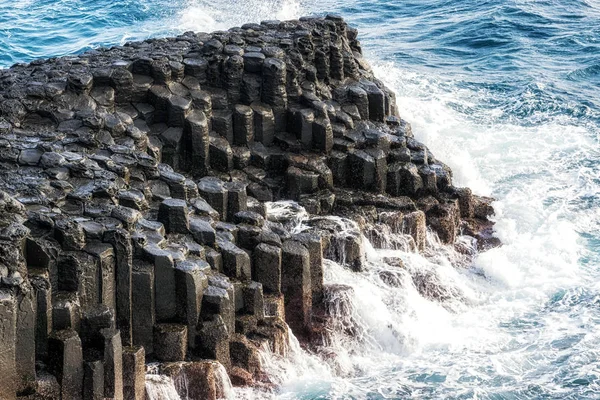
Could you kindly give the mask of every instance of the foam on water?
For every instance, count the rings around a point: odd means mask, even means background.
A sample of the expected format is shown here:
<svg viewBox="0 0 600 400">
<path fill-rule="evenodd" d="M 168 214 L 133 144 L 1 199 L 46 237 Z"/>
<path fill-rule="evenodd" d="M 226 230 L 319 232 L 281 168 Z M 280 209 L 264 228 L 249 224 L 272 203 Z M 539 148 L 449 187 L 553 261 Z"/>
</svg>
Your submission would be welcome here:
<svg viewBox="0 0 600 400">
<path fill-rule="evenodd" d="M 258 2 L 254 1 L 240 1 L 228 0 L 224 1 L 212 0 L 207 1 L 189 0 L 178 14 L 179 23 L 178 28 L 184 31 L 187 30 L 209 32 L 215 30 L 225 30 L 235 26 L 240 26 L 246 23 L 253 22 L 257 23 L 264 20 L 275 19 L 284 20 L 296 18 L 301 15 L 301 7 L 299 1 L 295 0 L 270 0 Z"/>
<path fill-rule="evenodd" d="M 485 398 L 504 393 L 512 393 L 518 397 L 539 394 L 562 396 L 570 391 L 555 382 L 554 368 L 558 358 L 565 356 L 556 351 L 557 346 L 564 353 L 571 345 L 583 342 L 595 345 L 580 349 L 582 357 L 572 365 L 562 366 L 566 373 L 571 368 L 594 371 L 598 333 L 590 332 L 580 318 L 571 319 L 547 313 L 549 299 L 559 289 L 559 297 L 571 291 L 570 299 L 579 295 L 581 280 L 565 272 L 561 262 L 556 262 L 556 270 L 549 276 L 534 280 L 515 279 L 510 272 L 519 271 L 523 274 L 535 274 L 554 254 L 532 256 L 534 267 L 527 267 L 519 263 L 507 272 L 494 270 L 511 265 L 528 247 L 509 244 L 480 256 L 472 268 L 456 268 L 461 256 L 441 246 L 430 236 L 428 257 L 402 251 L 367 249 L 368 268 L 357 274 L 330 260 L 325 261 L 325 283 L 347 286 L 348 290 L 336 291 L 328 296 L 334 322 L 328 344 L 319 350 L 319 356 L 328 367 L 328 373 L 307 374 L 305 369 L 316 365 L 301 360 L 311 355 L 296 356 L 268 372 L 281 378 L 281 398 L 312 398 L 318 396 L 329 398 L 375 398 L 473 396 Z M 383 257 L 399 257 L 404 261 L 405 269 L 385 263 Z M 395 272 L 397 280 L 390 280 L 388 272 Z M 582 358 L 593 364 L 578 364 Z M 301 364 L 304 369 L 301 373 L 294 373 Z M 291 375 L 294 385 L 285 385 Z M 530 392 L 529 385 L 540 386 Z"/>
</svg>

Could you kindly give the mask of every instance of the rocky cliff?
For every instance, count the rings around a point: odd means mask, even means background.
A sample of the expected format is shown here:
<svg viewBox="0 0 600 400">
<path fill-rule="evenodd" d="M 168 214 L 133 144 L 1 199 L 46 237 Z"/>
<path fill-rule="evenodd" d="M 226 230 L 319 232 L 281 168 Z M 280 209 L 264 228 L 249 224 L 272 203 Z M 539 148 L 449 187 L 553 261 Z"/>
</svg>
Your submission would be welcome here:
<svg viewBox="0 0 600 400">
<path fill-rule="evenodd" d="M 497 244 L 491 236 L 490 200 L 472 195 L 470 189 L 453 187 L 451 170 L 414 139 L 409 124 L 399 116 L 394 94 L 377 79 L 362 56 L 357 31 L 335 16 L 283 22 L 268 21 L 214 33 L 187 33 L 175 38 L 155 39 L 87 52 L 79 56 L 41 60 L 0 71 L 0 383 L 1 399 L 144 399 L 145 363 L 159 361 L 159 372 L 174 377 L 184 374 L 194 377 L 190 398 L 219 398 L 219 368 L 223 365 L 235 385 L 263 382 L 257 348 L 266 343 L 275 353 L 286 353 L 288 325 L 306 345 L 318 340 L 324 318 L 323 257 L 333 258 L 358 271 L 364 262 L 360 233 L 376 238 L 383 228 L 405 235 L 415 252 L 426 249 L 426 228 L 437 234 L 442 242 L 452 245 L 459 232 L 475 237 L 483 248 Z M 313 218 L 302 232 L 290 231 L 286 221 L 266 213 L 271 201 L 295 200 L 312 215 L 342 215 L 358 221 L 359 233 L 339 235 L 339 228 L 326 219 Z"/>
</svg>

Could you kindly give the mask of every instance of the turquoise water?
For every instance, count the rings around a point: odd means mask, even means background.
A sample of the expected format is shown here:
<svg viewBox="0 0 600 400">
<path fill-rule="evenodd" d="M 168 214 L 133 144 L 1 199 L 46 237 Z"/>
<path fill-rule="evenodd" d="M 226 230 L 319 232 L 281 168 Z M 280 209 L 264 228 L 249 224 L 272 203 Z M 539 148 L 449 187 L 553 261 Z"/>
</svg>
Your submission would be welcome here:
<svg viewBox="0 0 600 400">
<path fill-rule="evenodd" d="M 593 1 L 462 0 L 362 1 L 146 1 L 0 1 L 0 67 L 49 56 L 77 53 L 94 47 L 190 30 L 209 31 L 260 19 L 291 18 L 306 14 L 338 12 L 360 28 L 363 47 L 379 76 L 397 91 L 401 115 L 412 123 L 414 133 L 455 170 L 455 182 L 496 198 L 497 233 L 506 245 L 479 256 L 470 267 L 454 268 L 454 254 L 438 246 L 429 257 L 403 254 L 409 271 L 434 271 L 437 285 L 460 294 L 442 303 L 423 298 L 413 287 L 389 288 L 376 277 L 376 266 L 362 274 L 352 274 L 335 265 L 328 265 L 327 280 L 347 283 L 355 288 L 354 315 L 369 340 L 359 342 L 340 336 L 332 348 L 338 355 L 334 360 L 299 354 L 290 365 L 279 367 L 283 398 L 399 399 L 404 398 L 509 399 L 600 399 L 600 143 L 600 3 Z"/>
</svg>

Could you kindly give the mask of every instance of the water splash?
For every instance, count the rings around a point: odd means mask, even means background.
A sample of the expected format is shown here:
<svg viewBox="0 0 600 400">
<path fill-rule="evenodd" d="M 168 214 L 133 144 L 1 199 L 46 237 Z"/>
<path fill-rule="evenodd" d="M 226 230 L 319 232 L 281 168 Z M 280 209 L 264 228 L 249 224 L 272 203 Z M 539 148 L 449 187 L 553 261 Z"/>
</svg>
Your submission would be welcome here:
<svg viewBox="0 0 600 400">
<path fill-rule="evenodd" d="M 265 204 L 268 223 L 269 222 L 281 223 L 292 234 L 299 233 L 309 228 L 304 224 L 308 217 L 308 214 L 304 208 L 294 201 L 279 201 L 275 202 L 266 202 Z"/>
<path fill-rule="evenodd" d="M 196 384 L 193 380 L 191 381 L 184 368 L 174 378 L 160 373 L 161 365 L 157 363 L 151 363 L 146 366 L 147 370 L 145 378 L 146 396 L 147 400 L 197 400 L 194 398 L 190 397 L 190 393 L 194 393 L 194 389 L 189 386 Z M 212 373 L 213 377 L 208 377 L 208 381 L 214 380 L 214 388 L 216 392 L 217 399 L 222 400 L 232 400 L 237 398 L 230 379 L 223 365 L 217 362 L 212 362 L 211 368 L 206 369 L 207 373 Z M 182 365 L 187 363 L 181 362 Z"/>
<path fill-rule="evenodd" d="M 361 237 L 363 257 L 366 261 L 365 268 L 359 273 L 344 266 L 344 261 L 324 260 L 325 284 L 325 303 L 330 318 L 323 344 L 314 355 L 300 348 L 295 338 L 290 334 L 290 350 L 287 357 L 276 356 L 265 347 L 262 351 L 262 363 L 267 373 L 280 388 L 278 398 L 295 398 L 305 393 L 333 398 L 341 398 L 347 395 L 366 395 L 360 383 L 367 376 L 374 379 L 392 364 L 402 365 L 402 358 L 432 343 L 438 344 L 437 331 L 451 325 L 451 315 L 466 309 L 467 303 L 477 301 L 477 294 L 461 280 L 462 275 L 456 268 L 462 255 L 445 246 L 441 246 L 434 235 L 430 233 L 429 254 L 428 259 L 412 250 L 408 251 L 375 248 L 363 234 L 355 221 L 338 217 L 309 217 L 300 206 L 290 202 L 270 203 L 268 210 L 278 217 L 283 215 L 297 227 L 318 226 L 322 228 L 328 226 L 340 237 L 344 237 L 350 232 Z M 441 266 L 438 258 L 445 258 L 446 264 Z"/>
<path fill-rule="evenodd" d="M 145 379 L 146 396 L 147 400 L 181 400 L 175 385 L 175 382 L 169 376 L 147 373 Z"/>
<path fill-rule="evenodd" d="M 275 19 L 286 20 L 297 18 L 302 15 L 303 9 L 299 1 L 289 0 L 276 0 L 256 1 L 246 0 L 242 1 L 188 0 L 177 16 L 180 29 L 185 30 L 208 32 L 215 30 L 226 30 L 232 27 L 252 22 L 258 23 L 262 21 Z"/>
<path fill-rule="evenodd" d="M 362 235 L 364 268 L 358 272 L 348 269 L 343 262 L 324 260 L 326 302 L 330 319 L 324 343 L 315 355 L 304 353 L 302 357 L 318 358 L 328 373 L 318 372 L 318 377 L 328 377 L 311 382 L 313 373 L 287 374 L 276 368 L 270 369 L 281 385 L 279 398 L 296 398 L 303 395 L 331 398 L 366 397 L 374 395 L 373 388 L 390 397 L 436 397 L 463 392 L 468 398 L 475 392 L 486 399 L 492 387 L 519 393 L 519 384 L 510 380 L 522 372 L 545 377 L 545 367 L 554 360 L 552 353 L 541 357 L 530 354 L 524 358 L 518 355 L 532 343 L 544 349 L 542 337 L 553 338 L 564 322 L 532 313 L 551 291 L 556 290 L 556 284 L 577 284 L 578 280 L 569 271 L 578 259 L 568 250 L 577 247 L 566 235 L 564 242 L 546 250 L 563 252 L 561 260 L 554 260 L 555 270 L 544 265 L 545 272 L 557 276 L 532 278 L 524 274 L 541 273 L 541 263 L 549 261 L 542 251 L 530 255 L 531 260 L 539 259 L 525 271 L 521 266 L 508 269 L 514 252 L 521 257 L 525 246 L 531 250 L 531 243 L 515 243 L 510 241 L 500 248 L 477 255 L 472 238 L 461 236 L 455 246 L 442 245 L 435 234 L 428 232 L 426 251 L 420 255 L 412 247 L 394 249 L 398 227 L 390 227 L 376 245 Z M 274 202 L 270 208 L 294 221 L 293 226 L 300 227 L 331 224 L 340 233 L 360 230 L 355 222 L 337 217 L 307 218 L 300 208 L 288 203 L 280 207 Z M 534 327 L 539 323 L 550 324 L 554 328 L 541 337 Z M 592 337 L 575 335 L 566 339 L 566 344 Z M 296 360 L 290 362 L 314 368 L 314 363 Z M 580 299 L 581 293 L 575 293 L 568 298 Z M 506 376 L 507 382 L 498 381 L 498 376 Z M 286 379 L 293 379 L 293 385 L 286 385 Z M 563 389 L 553 389 L 553 393 L 564 393 Z M 565 225 L 562 232 L 566 233 L 571 226 Z M 590 349 L 586 349 L 586 358 L 591 357 Z M 479 388 L 484 381 L 488 390 Z"/>
<path fill-rule="evenodd" d="M 221 363 L 217 363 L 215 373 L 215 384 L 218 390 L 219 394 L 219 398 L 225 400 L 232 400 L 236 399 L 235 393 L 230 379 L 225 368 Z"/>
</svg>

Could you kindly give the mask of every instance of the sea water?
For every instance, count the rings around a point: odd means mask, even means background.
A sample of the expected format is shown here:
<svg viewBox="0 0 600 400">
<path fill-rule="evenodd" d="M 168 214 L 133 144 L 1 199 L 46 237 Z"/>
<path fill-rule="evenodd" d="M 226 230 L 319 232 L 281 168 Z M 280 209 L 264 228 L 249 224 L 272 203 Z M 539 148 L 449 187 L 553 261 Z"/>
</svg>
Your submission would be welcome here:
<svg viewBox="0 0 600 400">
<path fill-rule="evenodd" d="M 330 299 L 342 327 L 351 326 L 356 335 L 347 335 L 340 327 L 321 354 L 306 354 L 293 342 L 287 361 L 265 352 L 263 363 L 282 387 L 277 397 L 289 399 L 401 399 L 405 398 L 508 399 L 600 399 L 600 3 L 595 0 L 406 0 L 307 0 L 203 1 L 167 0 L 0 0 L 0 67 L 43 57 L 78 53 L 91 48 L 187 31 L 211 31 L 262 19 L 286 19 L 311 14 L 338 13 L 359 28 L 363 48 L 377 75 L 396 91 L 402 117 L 412 123 L 415 136 L 426 143 L 435 155 L 454 169 L 454 183 L 494 197 L 496 232 L 505 245 L 477 256 L 466 264 L 455 251 L 439 244 L 430 234 L 426 257 L 402 250 L 394 251 L 407 267 L 398 271 L 395 285 L 381 279 L 380 271 L 393 268 L 383 261 L 384 250 L 368 249 L 368 268 L 356 274 L 329 260 L 325 266 L 326 282 L 346 284 L 349 289 Z M 443 295 L 430 297 L 417 284 L 423 280 Z M 240 396 L 262 398 L 264 394 L 241 391 Z"/>
</svg>

